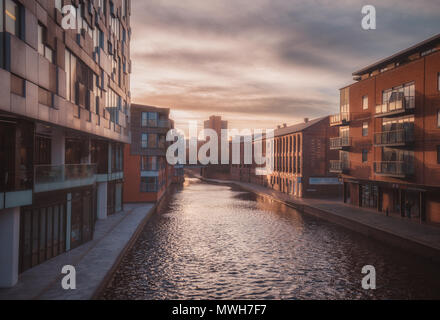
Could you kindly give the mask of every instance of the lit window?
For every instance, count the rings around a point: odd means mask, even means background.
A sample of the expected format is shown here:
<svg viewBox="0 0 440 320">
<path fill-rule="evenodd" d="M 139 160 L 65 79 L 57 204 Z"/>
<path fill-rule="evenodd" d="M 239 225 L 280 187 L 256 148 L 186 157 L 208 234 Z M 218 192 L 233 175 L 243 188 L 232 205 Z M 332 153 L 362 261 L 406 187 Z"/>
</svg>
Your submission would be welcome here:
<svg viewBox="0 0 440 320">
<path fill-rule="evenodd" d="M 4 21 L 5 31 L 10 33 L 16 36 L 20 36 L 20 10 L 19 6 L 13 1 L 11 0 L 7 0 L 5 1 L 4 2 Z"/>
<path fill-rule="evenodd" d="M 362 136 L 366 137 L 367 135 L 368 137 L 368 122 L 363 122 L 362 132 Z"/>
<path fill-rule="evenodd" d="M 363 108 L 364 110 L 368 109 L 368 96 L 366 95 L 362 97 Z"/>
</svg>

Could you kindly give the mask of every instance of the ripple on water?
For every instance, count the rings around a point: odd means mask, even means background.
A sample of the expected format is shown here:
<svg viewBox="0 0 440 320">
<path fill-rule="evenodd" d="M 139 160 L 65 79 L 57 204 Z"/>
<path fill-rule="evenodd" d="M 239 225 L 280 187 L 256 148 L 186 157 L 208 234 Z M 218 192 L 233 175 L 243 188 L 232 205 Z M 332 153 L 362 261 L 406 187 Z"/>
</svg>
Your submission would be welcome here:
<svg viewBox="0 0 440 320">
<path fill-rule="evenodd" d="M 411 257 L 386 246 L 332 224 L 310 217 L 284 206 L 228 186 L 212 185 L 192 180 L 184 188 L 171 195 L 147 224 L 132 248 L 123 259 L 111 283 L 102 295 L 102 299 L 359 299 L 375 299 L 440 298 L 440 277 L 435 266 L 418 257 Z M 378 276 L 377 291 L 363 291 L 359 283 L 362 278 L 361 267 L 367 264 L 375 265 Z"/>
</svg>

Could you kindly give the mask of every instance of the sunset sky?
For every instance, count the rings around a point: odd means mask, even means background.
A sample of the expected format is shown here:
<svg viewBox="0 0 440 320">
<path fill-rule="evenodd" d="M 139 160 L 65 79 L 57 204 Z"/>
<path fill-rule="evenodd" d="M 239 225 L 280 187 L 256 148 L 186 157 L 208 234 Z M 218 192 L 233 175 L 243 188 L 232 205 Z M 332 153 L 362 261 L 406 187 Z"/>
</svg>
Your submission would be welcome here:
<svg viewBox="0 0 440 320">
<path fill-rule="evenodd" d="M 198 120 L 200 124 L 212 114 L 220 115 L 229 122 L 229 128 L 272 128 L 281 123 L 293 124 L 307 117 L 312 118 L 338 112 L 339 88 L 352 82 L 351 72 L 434 35 L 440 32 L 440 0 L 434 0 L 338 0 L 132 0 L 132 29 L 133 33 L 131 52 L 133 71 L 131 80 L 132 102 L 171 108 L 177 127 L 187 127 L 187 120 Z M 366 4 L 376 5 L 377 14 L 377 30 L 365 31 L 361 29 L 361 7 Z"/>
</svg>

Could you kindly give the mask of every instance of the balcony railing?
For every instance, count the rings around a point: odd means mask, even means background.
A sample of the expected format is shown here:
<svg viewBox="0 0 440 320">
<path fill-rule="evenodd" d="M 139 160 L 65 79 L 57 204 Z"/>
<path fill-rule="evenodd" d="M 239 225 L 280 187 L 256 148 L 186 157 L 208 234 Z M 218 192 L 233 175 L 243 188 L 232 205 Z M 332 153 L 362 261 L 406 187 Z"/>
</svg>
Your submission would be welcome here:
<svg viewBox="0 0 440 320">
<path fill-rule="evenodd" d="M 27 190 L 32 189 L 33 185 L 32 183 L 33 177 L 33 170 L 28 170 L 8 171 L 4 168 L 0 168 L 1 169 L 0 174 L 0 192 L 7 192 Z"/>
<path fill-rule="evenodd" d="M 349 169 L 349 162 L 345 160 L 344 161 L 340 160 L 331 160 L 330 162 L 330 166 L 329 171 L 335 173 L 343 173 L 348 171 Z"/>
<path fill-rule="evenodd" d="M 384 162 L 374 162 L 374 170 L 375 174 L 385 176 L 404 178 L 414 175 L 414 164 L 410 161 L 386 161 Z"/>
<path fill-rule="evenodd" d="M 375 117 L 386 117 L 395 116 L 410 112 L 415 108 L 415 97 L 405 97 L 402 92 L 401 94 L 396 95 L 394 99 L 386 103 L 376 106 L 376 113 Z"/>
<path fill-rule="evenodd" d="M 374 142 L 375 146 L 406 146 L 414 142 L 414 127 L 408 127 L 410 128 L 388 131 L 381 132 L 375 134 L 374 138 Z"/>
<path fill-rule="evenodd" d="M 347 148 L 351 146 L 351 141 L 352 141 L 351 137 L 338 137 L 334 138 L 331 138 L 330 141 L 330 149 L 334 150 L 338 149 L 342 149 Z"/>
<path fill-rule="evenodd" d="M 348 124 L 349 120 L 350 117 L 348 112 L 341 112 L 341 113 L 334 115 L 330 116 L 330 126 L 344 125 Z"/>
<path fill-rule="evenodd" d="M 85 186 L 94 184 L 96 181 L 96 165 L 86 164 L 80 164 L 76 165 L 43 165 L 35 166 L 34 183 L 34 192 L 43 192 L 67 189 Z"/>
</svg>

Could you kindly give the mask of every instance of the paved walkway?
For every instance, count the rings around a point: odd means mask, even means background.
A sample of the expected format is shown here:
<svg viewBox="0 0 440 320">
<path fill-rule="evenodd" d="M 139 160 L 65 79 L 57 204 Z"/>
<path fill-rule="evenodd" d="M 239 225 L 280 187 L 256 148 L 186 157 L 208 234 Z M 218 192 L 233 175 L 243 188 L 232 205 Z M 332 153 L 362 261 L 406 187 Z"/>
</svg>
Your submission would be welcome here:
<svg viewBox="0 0 440 320">
<path fill-rule="evenodd" d="M 381 240 L 390 240 L 378 234 L 387 234 L 393 236 L 393 241 L 387 241 L 409 249 L 416 253 L 422 254 L 438 262 L 440 261 L 440 227 L 419 223 L 395 216 L 386 216 L 374 210 L 356 207 L 344 203 L 340 200 L 336 199 L 303 199 L 294 197 L 278 191 L 254 184 L 229 180 L 208 179 L 197 176 L 203 180 L 219 183 L 225 183 L 234 184 L 246 190 L 265 197 L 269 197 L 274 200 L 280 201 L 290 206 L 296 207 L 306 212 L 313 213 L 322 212 L 316 216 L 344 225 L 350 228 Z M 356 225 L 362 226 L 360 229 Z M 377 231 L 375 235 L 373 231 Z"/>
<path fill-rule="evenodd" d="M 123 212 L 112 215 L 105 220 L 97 221 L 94 234 L 94 239 L 70 251 L 45 262 L 27 271 L 20 275 L 18 284 L 12 288 L 6 289 L 0 289 L 0 300 L 19 299 L 67 300 L 71 299 L 80 300 L 92 299 L 95 293 L 111 273 L 113 268 L 127 248 L 137 232 L 141 229 L 143 225 L 154 211 L 154 204 L 125 204 Z M 64 265 L 74 265 L 76 270 L 76 290 L 64 290 L 61 286 L 62 277 L 61 270 Z"/>
</svg>

